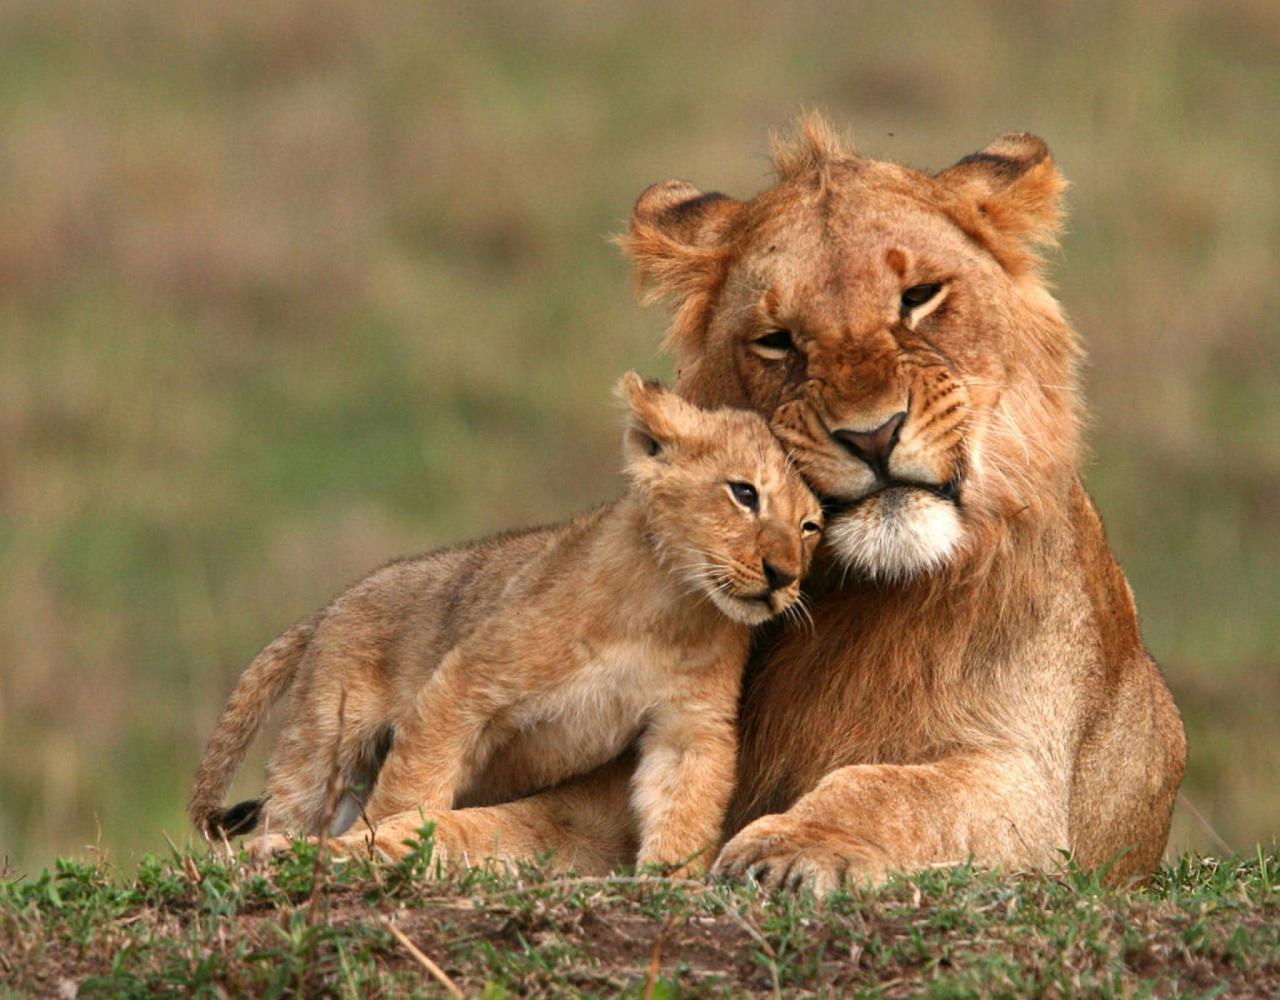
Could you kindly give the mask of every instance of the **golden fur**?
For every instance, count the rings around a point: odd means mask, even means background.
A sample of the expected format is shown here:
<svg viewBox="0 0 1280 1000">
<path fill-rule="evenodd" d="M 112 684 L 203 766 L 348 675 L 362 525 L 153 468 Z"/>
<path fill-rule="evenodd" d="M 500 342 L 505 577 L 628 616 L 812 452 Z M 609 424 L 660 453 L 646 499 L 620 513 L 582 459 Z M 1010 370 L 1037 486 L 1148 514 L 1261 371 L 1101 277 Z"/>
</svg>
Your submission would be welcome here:
<svg viewBox="0 0 1280 1000">
<path fill-rule="evenodd" d="M 619 386 L 631 414 L 625 438 L 631 489 L 621 500 L 568 523 L 393 564 L 358 583 L 325 611 L 273 642 L 248 669 L 211 741 L 193 793 L 192 820 L 207 832 L 242 832 L 258 818 L 255 803 L 220 810 L 224 788 L 268 705 L 292 681 L 290 712 L 270 762 L 264 810 L 268 824 L 316 834 L 327 820 L 337 835 L 361 816 L 371 824 L 410 809 L 449 811 L 456 801 L 521 795 L 551 785 L 616 758 L 639 733 L 640 754 L 631 782 L 641 863 L 706 862 L 719 837 L 735 769 L 736 713 L 751 626 L 793 608 L 821 528 L 821 510 L 760 416 L 739 410 L 702 411 L 631 372 Z"/>
<path fill-rule="evenodd" d="M 678 360 L 678 391 L 697 405 L 745 407 L 766 415 L 830 510 L 826 540 L 806 588 L 815 605 L 811 633 L 767 627 L 755 644 L 744 683 L 738 776 L 718 866 L 725 873 L 825 891 L 849 878 L 966 859 L 1012 867 L 1052 865 L 1066 848 L 1082 866 L 1110 865 L 1111 879 L 1148 874 L 1162 853 L 1185 758 L 1183 728 L 1164 681 L 1142 646 L 1131 596 L 1079 477 L 1079 343 L 1041 279 L 1037 249 L 1056 237 L 1063 182 L 1043 141 L 1012 133 L 935 175 L 864 157 L 814 116 L 775 149 L 777 181 L 748 202 L 701 192 L 682 180 L 653 186 L 640 196 L 624 246 L 649 292 L 675 305 L 669 343 Z M 581 870 L 601 870 L 626 859 L 625 761 L 523 801 L 439 815 L 437 846 L 446 857 L 526 857 L 549 850 Z M 407 813 L 385 821 L 374 841 L 388 855 L 420 819 Z"/>
</svg>

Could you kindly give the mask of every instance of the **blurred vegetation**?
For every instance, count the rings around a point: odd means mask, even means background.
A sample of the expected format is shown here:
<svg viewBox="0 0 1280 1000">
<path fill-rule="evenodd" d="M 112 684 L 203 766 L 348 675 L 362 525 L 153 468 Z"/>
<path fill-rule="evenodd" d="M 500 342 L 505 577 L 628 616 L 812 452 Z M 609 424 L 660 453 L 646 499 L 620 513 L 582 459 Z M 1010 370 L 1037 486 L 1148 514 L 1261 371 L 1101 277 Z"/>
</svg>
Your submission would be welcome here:
<svg viewBox="0 0 1280 1000">
<path fill-rule="evenodd" d="M 670 373 L 657 349 L 665 318 L 636 307 L 625 265 L 606 243 L 645 184 L 674 176 L 744 196 L 767 182 L 766 133 L 813 104 L 852 126 L 865 151 L 938 169 L 1011 128 L 1045 135 L 1071 181 L 1072 226 L 1053 268 L 1060 296 L 1090 345 L 1093 459 L 1086 473 L 1137 595 L 1148 643 L 1166 671 L 1190 729 L 1189 799 L 1233 849 L 1273 843 L 1280 826 L 1280 287 L 1280 117 L 1280 6 L 1256 2 L 851 4 L 397 4 L 215 0 L 9 0 L 0 7 L 0 685 L 0 852 L 25 868 L 96 842 L 123 861 L 186 833 L 181 809 L 200 748 L 238 672 L 261 644 L 383 559 L 511 525 L 561 517 L 616 490 L 617 422 L 607 390 L 625 367 Z M 1173 846 L 1217 848 L 1206 827 L 1180 807 Z M 240 785 L 257 786 L 260 751 Z"/>
</svg>

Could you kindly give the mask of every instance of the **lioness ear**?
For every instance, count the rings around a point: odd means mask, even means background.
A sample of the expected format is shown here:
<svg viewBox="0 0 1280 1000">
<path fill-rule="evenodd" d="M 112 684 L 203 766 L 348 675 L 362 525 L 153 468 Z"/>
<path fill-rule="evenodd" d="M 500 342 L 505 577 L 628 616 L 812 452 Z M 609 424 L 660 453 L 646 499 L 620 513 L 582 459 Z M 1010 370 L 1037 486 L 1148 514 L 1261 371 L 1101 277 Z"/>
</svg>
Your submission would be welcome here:
<svg viewBox="0 0 1280 1000">
<path fill-rule="evenodd" d="M 617 243 L 632 260 L 638 284 L 647 289 L 646 302 L 668 297 L 680 303 L 669 339 L 678 343 L 695 325 L 707 295 L 716 283 L 726 258 L 727 233 L 742 210 L 743 203 L 716 192 L 703 193 L 687 182 L 676 179 L 648 187 L 634 205 L 629 232 L 617 239 Z"/>
<path fill-rule="evenodd" d="M 650 186 L 642 192 L 634 206 L 631 220 L 632 232 L 652 230 L 662 234 L 678 248 L 693 249 L 706 247 L 718 242 L 739 211 L 742 203 L 719 192 L 702 192 L 687 181 L 671 180 Z M 637 258 L 637 267 L 643 262 Z"/>
<path fill-rule="evenodd" d="M 656 381 L 645 379 L 635 371 L 625 373 L 614 391 L 628 408 L 629 417 L 624 435 L 624 456 L 630 466 L 646 458 L 659 458 L 682 441 L 690 433 L 696 420 L 696 412 L 692 406 Z"/>
<path fill-rule="evenodd" d="M 1055 168 L 1048 146 L 1038 137 L 1025 133 L 1005 133 L 981 151 L 970 155 L 936 175 L 936 179 L 970 202 L 997 232 L 1031 244 L 1053 244 L 1059 232 L 1061 215 L 1061 195 L 1068 183 Z"/>
</svg>

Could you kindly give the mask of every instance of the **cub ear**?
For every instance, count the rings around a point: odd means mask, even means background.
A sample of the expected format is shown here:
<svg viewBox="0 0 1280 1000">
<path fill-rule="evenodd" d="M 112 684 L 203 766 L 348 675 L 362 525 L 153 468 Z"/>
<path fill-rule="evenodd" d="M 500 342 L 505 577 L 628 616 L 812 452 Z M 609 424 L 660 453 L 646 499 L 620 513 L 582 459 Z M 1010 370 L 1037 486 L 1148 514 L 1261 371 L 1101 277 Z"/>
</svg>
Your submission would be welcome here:
<svg viewBox="0 0 1280 1000">
<path fill-rule="evenodd" d="M 724 260 L 728 231 L 741 212 L 744 203 L 716 192 L 703 193 L 686 181 L 673 180 L 649 186 L 634 205 L 629 232 L 615 241 L 632 260 L 638 284 L 649 289 L 645 298 L 649 301 L 666 297 L 686 301 L 709 289 L 716 281 Z"/>
<path fill-rule="evenodd" d="M 1034 244 L 1054 244 L 1059 233 L 1062 210 L 1061 196 L 1068 183 L 1057 170 L 1047 145 L 1036 136 L 1026 133 L 1005 133 L 980 152 L 971 154 L 936 175 L 936 179 L 972 203 L 995 230 L 1012 238 Z"/>
<path fill-rule="evenodd" d="M 647 380 L 634 370 L 623 375 L 615 390 L 617 397 L 629 408 L 628 421 L 624 436 L 624 454 L 629 466 L 648 458 L 660 458 L 687 438 L 696 425 L 697 411 L 689 404 L 655 380 Z"/>
</svg>

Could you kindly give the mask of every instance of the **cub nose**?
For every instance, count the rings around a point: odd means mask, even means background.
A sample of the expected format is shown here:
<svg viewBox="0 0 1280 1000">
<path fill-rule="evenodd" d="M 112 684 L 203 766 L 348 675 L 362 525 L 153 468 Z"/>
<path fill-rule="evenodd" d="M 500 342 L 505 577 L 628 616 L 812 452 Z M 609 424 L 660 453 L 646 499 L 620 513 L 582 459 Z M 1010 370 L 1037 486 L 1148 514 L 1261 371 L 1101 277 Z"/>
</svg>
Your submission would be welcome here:
<svg viewBox="0 0 1280 1000">
<path fill-rule="evenodd" d="M 769 590 L 773 591 L 787 587 L 797 579 L 795 574 L 786 572 L 764 560 L 763 569 Z"/>
<path fill-rule="evenodd" d="M 892 416 L 881 425 L 873 430 L 864 432 L 844 429 L 833 431 L 831 436 L 850 453 L 864 462 L 880 475 L 887 478 L 887 461 L 897 443 L 901 426 L 907 415 L 906 411 L 900 411 Z"/>
</svg>

